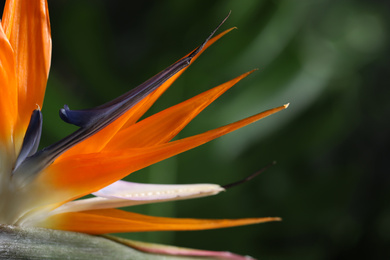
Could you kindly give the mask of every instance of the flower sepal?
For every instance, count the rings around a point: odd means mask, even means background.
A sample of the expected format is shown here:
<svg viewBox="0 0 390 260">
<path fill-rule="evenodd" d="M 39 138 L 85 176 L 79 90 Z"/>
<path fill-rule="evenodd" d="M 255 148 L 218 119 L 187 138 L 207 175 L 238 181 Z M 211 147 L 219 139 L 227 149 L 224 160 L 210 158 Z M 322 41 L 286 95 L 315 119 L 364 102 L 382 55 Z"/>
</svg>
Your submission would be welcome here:
<svg viewBox="0 0 390 260">
<path fill-rule="evenodd" d="M 227 252 L 218 252 L 181 248 L 152 244 L 117 238 L 110 236 L 105 237 L 99 236 L 94 236 L 81 233 L 54 230 L 42 228 L 13 226 L 11 225 L 0 225 L 0 259 L 92 259 L 96 260 L 105 259 L 124 259 L 135 260 L 139 259 L 158 260 L 185 260 L 196 259 L 200 260 L 213 259 L 240 260 L 252 258 L 237 255 Z"/>
</svg>

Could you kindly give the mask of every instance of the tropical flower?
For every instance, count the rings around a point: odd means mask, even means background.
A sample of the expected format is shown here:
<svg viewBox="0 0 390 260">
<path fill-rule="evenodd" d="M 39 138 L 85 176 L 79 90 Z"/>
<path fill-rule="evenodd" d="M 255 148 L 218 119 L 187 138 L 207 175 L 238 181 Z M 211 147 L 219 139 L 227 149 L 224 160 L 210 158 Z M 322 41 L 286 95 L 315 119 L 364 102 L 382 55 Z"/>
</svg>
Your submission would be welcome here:
<svg viewBox="0 0 390 260">
<path fill-rule="evenodd" d="M 138 120 L 159 97 L 201 53 L 230 30 L 225 31 L 214 37 L 214 33 L 198 48 L 139 86 L 119 97 L 96 108 L 83 110 L 71 110 L 66 105 L 60 111 L 61 118 L 66 122 L 78 126 L 78 130 L 48 147 L 38 150 L 41 135 L 42 121 L 41 109 L 50 66 L 51 52 L 50 22 L 46 0 L 7 0 L 0 28 L 0 109 L 3 113 L 0 119 L 0 224 L 41 227 L 95 234 L 148 231 L 209 229 L 251 224 L 279 220 L 278 218 L 255 218 L 228 220 L 213 220 L 179 219 L 147 216 L 115 209 L 120 207 L 201 197 L 217 194 L 225 189 L 215 184 L 163 185 L 126 182 L 120 180 L 135 171 L 195 147 L 284 109 L 287 105 L 277 107 L 239 121 L 192 137 L 171 141 L 196 115 L 236 83 L 251 73 L 246 73 L 199 95 L 142 120 Z M 93 198 L 74 200 L 93 193 Z"/>
</svg>

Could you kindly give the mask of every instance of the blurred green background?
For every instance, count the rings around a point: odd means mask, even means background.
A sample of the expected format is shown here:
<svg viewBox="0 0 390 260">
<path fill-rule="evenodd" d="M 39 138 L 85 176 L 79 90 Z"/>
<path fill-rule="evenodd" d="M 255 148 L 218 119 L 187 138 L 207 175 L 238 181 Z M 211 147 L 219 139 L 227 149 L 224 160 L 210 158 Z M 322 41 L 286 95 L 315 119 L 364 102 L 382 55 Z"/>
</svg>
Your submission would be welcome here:
<svg viewBox="0 0 390 260">
<path fill-rule="evenodd" d="M 291 102 L 288 109 L 203 146 L 132 174 L 127 180 L 151 183 L 192 183 L 205 182 L 225 184 L 241 179 L 275 160 L 278 164 L 252 181 L 214 197 L 156 205 L 134 207 L 128 210 L 159 216 L 205 218 L 232 218 L 278 216 L 283 218 L 283 222 L 209 231 L 126 234 L 128 238 L 209 250 L 227 250 L 264 259 L 390 259 L 390 180 L 387 159 L 390 153 L 389 122 L 390 111 L 388 78 L 390 74 L 389 55 L 389 1 L 311 0 L 230 0 L 226 1 L 172 0 L 163 1 L 49 0 L 53 42 L 53 60 L 43 112 L 44 122 L 43 145 L 48 145 L 74 130 L 59 119 L 58 111 L 65 103 L 74 109 L 89 108 L 103 103 L 131 89 L 183 56 L 201 43 L 231 9 L 232 14 L 220 31 L 234 26 L 238 27 L 205 52 L 148 113 L 153 113 L 182 101 L 254 68 L 260 69 L 241 82 L 202 113 L 178 137 L 185 137 L 224 125 L 270 108 Z"/>
</svg>

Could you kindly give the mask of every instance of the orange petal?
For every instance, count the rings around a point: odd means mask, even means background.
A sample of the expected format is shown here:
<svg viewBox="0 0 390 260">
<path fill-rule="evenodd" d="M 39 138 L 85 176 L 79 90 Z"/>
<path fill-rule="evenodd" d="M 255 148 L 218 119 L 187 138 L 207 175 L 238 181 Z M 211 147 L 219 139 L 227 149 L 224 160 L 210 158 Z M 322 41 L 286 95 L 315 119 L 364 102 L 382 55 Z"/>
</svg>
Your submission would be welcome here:
<svg viewBox="0 0 390 260">
<path fill-rule="evenodd" d="M 121 128 L 125 128 L 134 124 L 154 103 L 173 83 L 188 67 L 188 66 L 182 70 L 168 80 L 156 90 L 145 98 L 132 108 L 123 115 L 109 125 L 97 133 L 81 143 L 73 147 L 63 154 L 64 157 L 72 155 L 79 154 L 97 152 L 101 151 L 106 145 L 114 136 Z M 235 28 L 231 28 L 221 33 L 209 40 L 200 52 L 191 60 L 191 64 L 209 47 L 218 40 Z M 189 55 L 188 53 L 184 58 Z"/>
<path fill-rule="evenodd" d="M 43 222 L 37 225 L 43 227 L 47 228 L 72 231 L 93 234 L 100 234 L 126 232 L 166 231 L 182 231 L 199 230 L 223 228 L 253 224 L 274 221 L 279 221 L 282 219 L 275 217 L 257 218 L 235 219 L 181 219 L 158 217 L 148 216 L 124 211 L 115 209 L 108 209 L 104 210 L 96 210 L 80 212 L 64 213 L 52 216 L 47 219 Z"/>
<path fill-rule="evenodd" d="M 16 66 L 17 81 L 19 93 L 18 100 L 20 122 L 19 127 L 20 134 L 23 134 L 28 124 L 32 111 L 38 106 L 42 107 L 43 100 L 49 71 L 51 55 L 51 41 L 49 17 L 46 0 L 7 0 L 3 14 L 2 23 L 5 33 L 14 51 Z"/>
<path fill-rule="evenodd" d="M 129 119 L 123 127 L 124 128 L 125 128 L 133 124 L 146 112 L 169 86 L 190 66 L 187 66 L 187 67 L 172 77 L 171 77 L 167 82 L 163 83 L 167 85 L 162 87 L 164 90 L 157 94 L 158 90 L 154 91 L 157 93 L 152 93 L 148 98 L 148 100 L 145 100 L 145 104 L 139 106 L 141 106 L 141 107 L 137 113 L 136 115 Z M 234 29 L 236 28 L 234 27 L 224 31 L 216 36 L 210 39 L 199 53 L 192 59 L 190 64 L 191 64 L 209 47 L 225 35 Z M 188 56 L 191 52 L 185 56 L 184 57 Z"/>
<path fill-rule="evenodd" d="M 2 115 L 0 117 L 0 140 L 2 141 L 2 145 L 8 144 L 12 144 L 12 139 L 13 132 L 17 118 L 17 99 L 18 95 L 17 90 L 15 68 L 14 56 L 12 48 L 4 32 L 2 27 L 0 25 L 0 87 L 1 91 L 0 98 L 0 111 L 2 111 Z"/>
<path fill-rule="evenodd" d="M 144 120 L 126 129 L 119 132 L 111 141 L 104 150 L 112 150 L 141 147 L 152 146 L 168 142 L 173 138 L 196 116 L 204 109 L 225 92 L 239 81 L 253 72 L 253 70 L 210 90 L 204 92 L 175 106 L 173 106 Z"/>
<path fill-rule="evenodd" d="M 113 151 L 71 156 L 64 158 L 60 157 L 51 165 L 42 172 L 35 181 L 36 188 L 48 204 L 52 203 L 65 202 L 83 196 L 96 191 L 122 178 L 135 171 L 198 146 L 270 115 L 286 108 L 287 104 L 258 114 L 228 125 L 194 136 L 172 142 L 150 147 L 135 149 L 128 149 L 117 151 Z M 55 189 L 57 197 L 50 196 Z"/>
</svg>

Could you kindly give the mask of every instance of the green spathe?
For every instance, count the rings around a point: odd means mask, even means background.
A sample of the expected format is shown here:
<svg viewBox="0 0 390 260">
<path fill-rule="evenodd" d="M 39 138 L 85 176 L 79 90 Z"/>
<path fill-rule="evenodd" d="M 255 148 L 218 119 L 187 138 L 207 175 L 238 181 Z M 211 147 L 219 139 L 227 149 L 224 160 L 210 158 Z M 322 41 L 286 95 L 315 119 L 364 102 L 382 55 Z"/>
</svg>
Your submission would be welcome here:
<svg viewBox="0 0 390 260">
<path fill-rule="evenodd" d="M 187 257 L 177 256 L 161 255 L 145 253 L 134 249 L 130 247 L 101 236 L 93 236 L 80 233 L 47 229 L 42 228 L 22 227 L 7 225 L 0 225 L 0 259 L 89 259 L 99 260 L 102 259 L 157 260 L 163 259 L 165 260 L 214 259 L 212 258 Z"/>
</svg>

